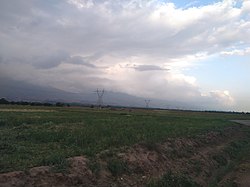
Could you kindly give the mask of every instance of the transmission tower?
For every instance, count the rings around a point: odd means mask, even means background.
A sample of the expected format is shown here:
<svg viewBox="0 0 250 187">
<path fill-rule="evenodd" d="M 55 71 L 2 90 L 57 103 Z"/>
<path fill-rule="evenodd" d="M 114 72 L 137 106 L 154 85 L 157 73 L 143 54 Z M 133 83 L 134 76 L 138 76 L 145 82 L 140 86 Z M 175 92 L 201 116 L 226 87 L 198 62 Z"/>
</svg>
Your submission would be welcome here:
<svg viewBox="0 0 250 187">
<path fill-rule="evenodd" d="M 103 103 L 103 96 L 105 91 L 103 90 L 105 89 L 101 90 L 98 89 L 95 91 L 97 95 L 97 106 L 102 107 Z"/>
<path fill-rule="evenodd" d="M 147 110 L 149 108 L 149 104 L 151 100 L 145 100 Z"/>
</svg>

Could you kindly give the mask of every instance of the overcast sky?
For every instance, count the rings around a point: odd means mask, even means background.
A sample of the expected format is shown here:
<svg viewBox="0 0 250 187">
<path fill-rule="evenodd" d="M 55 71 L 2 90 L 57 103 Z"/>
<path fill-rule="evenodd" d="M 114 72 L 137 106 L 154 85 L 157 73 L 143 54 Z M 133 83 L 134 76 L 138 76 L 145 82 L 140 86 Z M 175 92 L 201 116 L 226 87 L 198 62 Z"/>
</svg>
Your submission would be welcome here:
<svg viewBox="0 0 250 187">
<path fill-rule="evenodd" d="M 173 100 L 191 103 L 196 102 L 203 106 L 220 110 L 227 110 L 250 111 L 250 0 L 240 1 L 227 0 L 221 1 L 211 0 L 201 1 L 183 0 L 65 0 L 0 0 L 0 69 L 1 79 L 10 78 L 40 85 L 46 85 L 72 92 L 82 92 L 91 91 L 97 88 L 102 88 L 112 91 L 118 91 L 145 98 Z"/>
</svg>

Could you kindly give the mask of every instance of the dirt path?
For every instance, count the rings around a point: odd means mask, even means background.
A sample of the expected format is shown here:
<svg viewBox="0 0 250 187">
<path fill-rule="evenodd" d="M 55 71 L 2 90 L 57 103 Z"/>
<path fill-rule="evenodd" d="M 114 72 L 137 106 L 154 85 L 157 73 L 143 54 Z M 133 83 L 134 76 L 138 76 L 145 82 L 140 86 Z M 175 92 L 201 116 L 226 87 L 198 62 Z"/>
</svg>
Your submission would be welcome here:
<svg viewBox="0 0 250 187">
<path fill-rule="evenodd" d="M 250 126 L 250 120 L 231 120 L 231 121 L 236 123 L 245 125 Z"/>
</svg>

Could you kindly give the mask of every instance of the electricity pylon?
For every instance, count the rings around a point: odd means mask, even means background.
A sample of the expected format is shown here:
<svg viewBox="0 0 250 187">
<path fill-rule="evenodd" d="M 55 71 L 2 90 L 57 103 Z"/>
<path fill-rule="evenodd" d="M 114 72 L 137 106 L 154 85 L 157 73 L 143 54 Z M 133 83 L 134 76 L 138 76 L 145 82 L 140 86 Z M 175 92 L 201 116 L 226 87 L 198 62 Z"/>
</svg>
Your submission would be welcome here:
<svg viewBox="0 0 250 187">
<path fill-rule="evenodd" d="M 101 90 L 98 89 L 95 91 L 97 95 L 97 106 L 102 107 L 103 103 L 103 96 L 105 91 L 103 90 L 105 89 Z"/>
<path fill-rule="evenodd" d="M 151 100 L 145 100 L 147 110 L 149 108 L 149 104 Z"/>
</svg>

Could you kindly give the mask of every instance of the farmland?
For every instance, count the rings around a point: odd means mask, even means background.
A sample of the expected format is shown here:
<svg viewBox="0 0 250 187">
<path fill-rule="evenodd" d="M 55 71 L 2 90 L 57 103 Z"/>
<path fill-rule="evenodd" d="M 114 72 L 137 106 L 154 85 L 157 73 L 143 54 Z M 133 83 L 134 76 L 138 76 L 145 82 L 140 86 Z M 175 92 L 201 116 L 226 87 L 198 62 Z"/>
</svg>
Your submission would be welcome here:
<svg viewBox="0 0 250 187">
<path fill-rule="evenodd" d="M 117 109 L 113 110 L 109 109 L 98 109 L 75 107 L 55 107 L 15 106 L 1 105 L 0 110 L 0 172 L 3 173 L 17 171 L 27 171 L 31 168 L 39 166 L 62 166 L 61 169 L 65 169 L 68 158 L 84 155 L 89 161 L 89 167 L 93 173 L 100 170 L 100 166 L 97 161 L 101 159 L 105 160 L 108 170 L 114 178 L 113 181 L 118 181 L 117 176 L 126 175 L 126 170 L 134 171 L 131 165 L 126 166 L 115 155 L 124 155 L 135 152 L 134 150 L 139 150 L 138 145 L 142 145 L 150 152 L 157 152 L 156 148 L 163 149 L 162 145 L 167 142 L 171 142 L 174 146 L 177 140 L 181 142 L 189 141 L 198 146 L 203 147 L 214 146 L 225 140 L 223 149 L 235 151 L 242 155 L 234 155 L 234 160 L 238 162 L 240 157 L 246 155 L 249 148 L 248 141 L 250 131 L 248 127 L 237 124 L 229 120 L 242 119 L 250 119 L 250 115 L 237 113 L 222 113 L 200 112 L 169 110 Z M 194 150 L 190 149 L 183 153 L 183 155 L 179 155 L 181 151 L 171 153 L 171 159 L 191 157 Z M 150 180 L 150 175 L 143 174 L 147 177 L 147 184 L 154 187 L 154 185 L 161 186 L 159 177 L 163 174 L 155 174 L 159 180 L 158 182 Z M 222 158 L 216 154 L 214 157 L 220 164 L 228 167 L 227 163 L 224 159 L 228 159 L 228 154 Z M 218 182 L 218 176 L 223 176 L 225 172 L 217 170 L 218 175 L 213 177 L 214 183 Z M 236 148 L 230 144 L 230 138 L 237 143 Z M 195 159 L 196 171 L 200 170 L 199 166 L 196 165 L 200 163 Z M 212 132 L 214 139 L 211 140 L 203 135 L 211 136 Z M 130 160 L 126 156 L 122 156 L 123 160 Z M 183 150 L 180 146 L 178 149 Z"/>
</svg>

